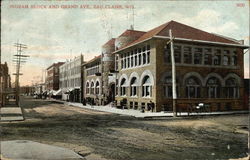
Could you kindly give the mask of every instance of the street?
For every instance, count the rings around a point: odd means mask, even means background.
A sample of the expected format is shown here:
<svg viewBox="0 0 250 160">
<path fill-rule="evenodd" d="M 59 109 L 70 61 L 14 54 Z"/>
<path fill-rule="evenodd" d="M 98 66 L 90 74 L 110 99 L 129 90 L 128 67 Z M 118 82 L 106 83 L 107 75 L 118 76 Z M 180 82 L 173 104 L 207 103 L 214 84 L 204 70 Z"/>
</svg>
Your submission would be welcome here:
<svg viewBox="0 0 250 160">
<path fill-rule="evenodd" d="M 246 157 L 247 150 L 248 118 L 248 114 L 195 117 L 160 118 L 156 119 L 140 119 L 128 116 L 123 116 L 109 113 L 94 111 L 38 99 L 33 99 L 29 97 L 21 97 L 21 104 L 24 109 L 26 120 L 19 122 L 1 123 L 1 141 L 10 140 L 29 140 L 38 142 L 67 148 L 72 150 L 84 157 L 91 156 L 97 159 L 132 160 L 182 160 L 221 159 L 225 159 Z"/>
</svg>

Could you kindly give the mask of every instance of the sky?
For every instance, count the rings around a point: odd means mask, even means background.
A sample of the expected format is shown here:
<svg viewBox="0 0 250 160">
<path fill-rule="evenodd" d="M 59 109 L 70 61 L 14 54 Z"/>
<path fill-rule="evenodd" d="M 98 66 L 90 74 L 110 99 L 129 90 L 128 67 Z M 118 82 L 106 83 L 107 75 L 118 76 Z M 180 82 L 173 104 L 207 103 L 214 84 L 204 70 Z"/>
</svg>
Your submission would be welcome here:
<svg viewBox="0 0 250 160">
<path fill-rule="evenodd" d="M 2 62 L 7 62 L 10 68 L 10 72 L 14 73 L 13 55 L 16 54 L 16 48 L 12 45 L 17 42 L 25 44 L 29 47 L 23 53 L 30 55 L 26 63 L 22 66 L 21 70 L 24 74 L 20 79 L 21 85 L 30 85 L 36 83 L 40 83 L 44 77 L 45 69 L 55 62 L 64 61 L 83 54 L 85 61 L 90 60 L 101 53 L 101 46 L 111 38 L 118 36 L 133 24 L 135 30 L 147 31 L 171 20 L 174 20 L 208 32 L 215 33 L 234 38 L 238 40 L 244 40 L 246 45 L 249 45 L 249 2 L 246 0 L 200 1 L 196 0 L 184 1 L 165 0 L 155 1 L 145 1 L 141 0 L 133 1 L 121 1 L 117 0 L 113 1 L 61 0 L 39 0 L 37 1 L 3 0 L 1 8 L 1 44 Z M 248 50 L 244 56 L 244 65 L 245 77 L 249 79 L 249 54 Z M 99 8 L 106 5 L 106 8 Z"/>
</svg>

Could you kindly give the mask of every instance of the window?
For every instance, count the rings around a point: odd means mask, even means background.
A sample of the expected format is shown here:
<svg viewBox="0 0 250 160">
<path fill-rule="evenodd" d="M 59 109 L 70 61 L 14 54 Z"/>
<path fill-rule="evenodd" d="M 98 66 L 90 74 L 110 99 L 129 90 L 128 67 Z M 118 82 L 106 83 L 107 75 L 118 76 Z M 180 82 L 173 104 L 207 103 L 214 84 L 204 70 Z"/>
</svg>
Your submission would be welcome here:
<svg viewBox="0 0 250 160">
<path fill-rule="evenodd" d="M 91 82 L 91 92 L 90 90 L 91 93 L 89 94 L 94 94 L 94 82 Z"/>
<path fill-rule="evenodd" d="M 166 77 L 164 81 L 163 89 L 164 91 L 164 96 L 168 98 L 174 97 L 172 95 L 172 78 L 170 77 Z M 178 98 L 178 82 L 176 79 L 176 93 Z"/>
<path fill-rule="evenodd" d="M 130 96 L 136 96 L 137 94 L 137 83 L 138 85 L 137 79 L 138 78 L 134 77 L 131 79 L 130 88 Z"/>
<path fill-rule="evenodd" d="M 126 80 L 124 77 L 121 81 L 120 94 L 121 96 L 125 96 L 126 94 Z"/>
<path fill-rule="evenodd" d="M 194 51 L 194 64 L 202 64 L 202 48 L 195 48 Z"/>
<path fill-rule="evenodd" d="M 229 57 L 225 55 L 224 57 L 223 55 L 223 65 L 225 65 L 225 66 L 229 65 Z"/>
<path fill-rule="evenodd" d="M 134 57 L 132 55 L 131 60 L 131 67 L 135 66 L 134 65 Z"/>
<path fill-rule="evenodd" d="M 184 63 L 189 64 L 193 63 L 192 62 L 192 56 L 191 47 L 189 47 L 185 46 L 184 49 Z"/>
<path fill-rule="evenodd" d="M 115 93 L 117 97 L 118 95 L 118 79 L 116 79 L 116 85 L 115 83 L 116 87 L 115 85 L 116 89 L 115 87 Z"/>
<path fill-rule="evenodd" d="M 95 93 L 96 92 L 95 94 L 99 95 L 99 93 L 100 85 L 98 81 L 96 83 Z"/>
<path fill-rule="evenodd" d="M 237 56 L 232 56 L 231 60 L 231 64 L 235 66 L 237 65 Z"/>
<path fill-rule="evenodd" d="M 150 52 L 151 51 L 147 52 L 147 64 L 151 63 L 150 62 Z"/>
<path fill-rule="evenodd" d="M 149 76 L 145 76 L 143 79 L 142 88 L 142 97 L 150 97 L 151 95 L 152 85 L 151 84 L 151 80 Z"/>
<path fill-rule="evenodd" d="M 141 54 L 139 54 L 139 60 L 138 58 L 139 62 L 138 60 L 138 65 L 141 65 Z"/>
<path fill-rule="evenodd" d="M 174 53 L 175 61 L 176 63 L 180 63 L 181 61 L 181 46 L 179 46 L 175 45 L 174 48 Z"/>
<path fill-rule="evenodd" d="M 220 55 L 217 55 L 213 57 L 213 64 L 216 65 L 220 65 L 220 60 L 221 62 Z"/>
<path fill-rule="evenodd" d="M 208 80 L 207 85 L 208 93 L 208 97 L 211 98 L 219 98 L 220 96 L 220 84 L 218 79 L 214 77 L 213 77 L 209 79 Z"/>
<path fill-rule="evenodd" d="M 239 96 L 239 89 L 238 84 L 237 84 L 235 79 L 233 78 L 229 78 L 231 79 L 226 80 L 226 97 L 229 98 L 238 98 Z"/>
<path fill-rule="evenodd" d="M 166 63 L 170 63 L 171 61 L 171 54 L 170 45 L 166 45 L 165 47 L 164 45 L 164 62 Z"/>
<path fill-rule="evenodd" d="M 189 98 L 198 98 L 202 97 L 200 95 L 201 86 L 198 79 L 195 77 L 191 77 L 187 79 L 186 82 L 186 97 Z"/>
<path fill-rule="evenodd" d="M 86 85 L 86 94 L 89 94 L 89 82 L 87 82 Z M 67 87 L 67 86 L 66 85 L 66 87 Z"/>
<path fill-rule="evenodd" d="M 146 53 L 143 53 L 143 64 L 146 64 Z"/>
<path fill-rule="evenodd" d="M 207 65 L 212 65 L 212 55 L 211 48 L 205 48 L 204 51 L 204 64 Z"/>
<path fill-rule="evenodd" d="M 135 63 L 134 61 L 135 66 L 137 66 L 137 55 L 135 55 L 134 59 Z"/>
<path fill-rule="evenodd" d="M 128 62 L 127 67 L 128 68 L 130 68 L 130 55 L 128 51 L 127 56 L 127 64 Z"/>
</svg>

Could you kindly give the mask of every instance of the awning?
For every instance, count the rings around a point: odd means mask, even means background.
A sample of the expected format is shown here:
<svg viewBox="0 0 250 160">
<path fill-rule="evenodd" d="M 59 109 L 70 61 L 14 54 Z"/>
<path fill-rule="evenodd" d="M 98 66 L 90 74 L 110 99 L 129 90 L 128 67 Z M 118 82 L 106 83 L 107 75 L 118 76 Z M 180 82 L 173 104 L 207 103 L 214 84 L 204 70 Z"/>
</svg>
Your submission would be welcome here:
<svg viewBox="0 0 250 160">
<path fill-rule="evenodd" d="M 60 89 L 58 90 L 53 92 L 54 97 L 55 96 L 58 95 L 62 95 L 62 90 Z"/>
</svg>

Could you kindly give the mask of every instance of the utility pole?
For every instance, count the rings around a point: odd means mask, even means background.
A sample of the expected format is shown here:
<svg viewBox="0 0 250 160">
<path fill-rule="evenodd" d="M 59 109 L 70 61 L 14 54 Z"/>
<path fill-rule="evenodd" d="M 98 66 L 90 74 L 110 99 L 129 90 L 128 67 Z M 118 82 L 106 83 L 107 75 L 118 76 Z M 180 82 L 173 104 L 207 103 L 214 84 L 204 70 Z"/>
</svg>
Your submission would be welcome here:
<svg viewBox="0 0 250 160">
<path fill-rule="evenodd" d="M 23 49 L 27 49 L 27 45 L 23 44 L 17 42 L 13 45 L 17 48 L 17 52 L 13 60 L 13 61 L 16 65 L 16 73 L 12 74 L 16 76 L 15 81 L 15 86 L 16 92 L 15 90 L 16 94 L 15 93 L 16 97 L 16 104 L 19 105 L 20 99 L 20 91 L 19 76 L 23 74 L 21 72 L 20 74 L 21 63 L 25 63 L 27 61 L 25 61 L 27 57 L 29 57 L 28 55 L 24 55 L 23 53 Z"/>
<path fill-rule="evenodd" d="M 177 117 L 176 106 L 176 98 L 177 100 L 176 91 L 176 75 L 175 64 L 174 49 L 173 45 L 173 41 L 174 37 L 173 39 L 172 34 L 171 28 L 169 31 L 170 41 L 171 49 L 171 53 L 172 69 L 172 88 L 173 104 L 173 116 L 176 117 Z"/>
</svg>

